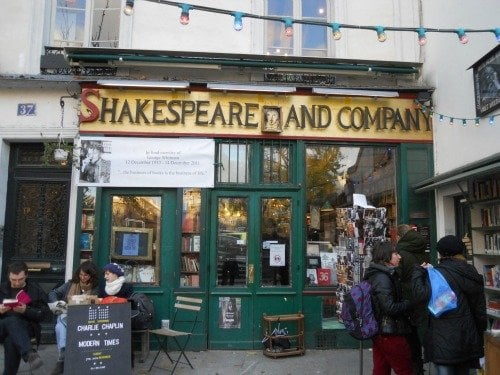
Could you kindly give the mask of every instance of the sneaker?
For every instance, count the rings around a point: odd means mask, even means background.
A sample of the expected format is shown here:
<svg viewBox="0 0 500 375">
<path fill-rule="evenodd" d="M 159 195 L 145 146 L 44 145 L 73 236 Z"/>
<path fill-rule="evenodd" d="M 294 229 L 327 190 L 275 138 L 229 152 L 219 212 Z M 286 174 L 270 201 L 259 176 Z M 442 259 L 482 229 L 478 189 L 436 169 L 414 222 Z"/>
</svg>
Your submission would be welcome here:
<svg viewBox="0 0 500 375">
<path fill-rule="evenodd" d="M 39 353 L 33 352 L 28 355 L 27 363 L 28 361 L 30 368 L 30 370 L 33 370 L 37 369 L 43 365 L 43 361 L 38 354 Z"/>
<path fill-rule="evenodd" d="M 64 373 L 64 361 L 57 361 L 55 366 L 52 372 L 51 371 L 51 375 L 59 375 Z"/>
</svg>

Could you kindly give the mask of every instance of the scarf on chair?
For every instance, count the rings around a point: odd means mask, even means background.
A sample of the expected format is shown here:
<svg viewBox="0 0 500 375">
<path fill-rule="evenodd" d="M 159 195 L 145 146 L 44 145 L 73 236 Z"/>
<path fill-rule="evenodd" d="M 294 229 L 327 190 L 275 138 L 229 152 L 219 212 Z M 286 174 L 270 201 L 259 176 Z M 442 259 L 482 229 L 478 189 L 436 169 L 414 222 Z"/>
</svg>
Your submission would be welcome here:
<svg viewBox="0 0 500 375">
<path fill-rule="evenodd" d="M 120 290 L 125 281 L 125 280 L 124 276 L 120 276 L 115 280 L 111 282 L 106 282 L 105 289 L 106 294 L 109 295 L 116 295 Z"/>
</svg>

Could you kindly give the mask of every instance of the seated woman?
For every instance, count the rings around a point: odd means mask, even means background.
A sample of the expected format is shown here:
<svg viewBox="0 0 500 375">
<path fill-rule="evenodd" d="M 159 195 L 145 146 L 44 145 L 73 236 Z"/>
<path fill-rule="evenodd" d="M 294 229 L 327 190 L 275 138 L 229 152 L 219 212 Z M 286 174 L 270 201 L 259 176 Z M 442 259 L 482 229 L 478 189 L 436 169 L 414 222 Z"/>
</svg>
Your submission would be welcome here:
<svg viewBox="0 0 500 375">
<path fill-rule="evenodd" d="M 85 294 L 88 295 L 97 295 L 99 291 L 98 283 L 99 285 L 98 268 L 92 261 L 86 261 L 79 266 L 75 271 L 71 280 L 56 288 L 49 292 L 48 297 L 48 303 L 49 307 L 54 314 L 58 315 L 55 329 L 57 345 L 59 353 L 59 357 L 55 367 L 51 374 L 55 375 L 64 373 L 64 357 L 66 345 L 67 321 L 67 313 L 66 304 L 70 301 L 73 296 Z"/>
<path fill-rule="evenodd" d="M 132 295 L 133 291 L 132 284 L 125 282 L 124 271 L 120 265 L 116 263 L 108 263 L 104 268 L 105 287 L 104 290 L 103 297 L 113 296 L 128 299 Z"/>
</svg>

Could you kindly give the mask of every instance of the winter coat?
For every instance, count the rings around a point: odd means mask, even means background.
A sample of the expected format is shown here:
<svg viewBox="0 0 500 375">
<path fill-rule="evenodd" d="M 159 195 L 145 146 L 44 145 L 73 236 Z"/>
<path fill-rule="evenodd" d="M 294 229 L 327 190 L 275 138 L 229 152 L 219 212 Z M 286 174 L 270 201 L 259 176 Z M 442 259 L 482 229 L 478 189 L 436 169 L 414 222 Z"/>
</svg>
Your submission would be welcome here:
<svg viewBox="0 0 500 375">
<path fill-rule="evenodd" d="M 37 283 L 31 282 L 28 278 L 25 287 L 21 288 L 30 296 L 31 300 L 21 317 L 30 322 L 30 330 L 29 335 L 35 337 L 38 344 L 40 342 L 41 334 L 41 327 L 40 323 L 50 316 L 50 311 L 47 304 L 47 295 Z M 9 281 L 7 281 L 0 284 L 0 301 L 14 297 Z M 4 314 L 0 315 L 0 319 L 11 314 L 18 314 L 18 313 L 9 311 Z"/>
<path fill-rule="evenodd" d="M 467 364 L 471 367 L 477 367 L 479 358 L 484 357 L 483 334 L 487 327 L 487 320 L 483 278 L 472 265 L 468 264 L 464 259 L 452 258 L 443 258 L 436 268 L 441 272 L 457 296 L 458 308 L 447 312 L 438 318 L 430 314 L 424 342 L 425 353 L 426 359 L 437 364 L 444 365 Z M 416 266 L 413 273 L 413 293 L 416 298 L 428 302 L 431 296 L 431 288 L 426 269 Z"/>
<path fill-rule="evenodd" d="M 48 302 L 50 303 L 62 300 L 66 302 L 68 302 L 67 297 L 70 290 L 72 283 L 71 279 L 65 283 L 56 288 L 52 289 L 48 294 Z M 100 293 L 99 288 L 97 285 L 96 287 L 91 290 L 88 294 L 93 295 L 97 295 Z"/>
<path fill-rule="evenodd" d="M 379 325 L 379 334 L 401 335 L 405 335 L 411 332 L 407 313 L 411 306 L 409 301 L 403 299 L 400 278 L 395 269 L 376 263 L 371 263 L 365 272 L 364 279 L 370 282 L 372 286 L 372 297 L 375 316 Z"/>
<path fill-rule="evenodd" d="M 413 299 L 412 294 L 412 275 L 415 265 L 419 265 L 430 262 L 428 253 L 426 253 L 427 245 L 424 237 L 414 230 L 409 230 L 398 242 L 396 248 L 400 254 L 401 258 L 399 265 L 399 269 L 401 274 L 401 278 L 403 293 L 403 298 L 410 301 Z M 413 325 L 421 325 L 426 323 L 427 310 L 426 303 L 416 304 L 415 305 L 410 314 L 411 321 Z"/>
</svg>

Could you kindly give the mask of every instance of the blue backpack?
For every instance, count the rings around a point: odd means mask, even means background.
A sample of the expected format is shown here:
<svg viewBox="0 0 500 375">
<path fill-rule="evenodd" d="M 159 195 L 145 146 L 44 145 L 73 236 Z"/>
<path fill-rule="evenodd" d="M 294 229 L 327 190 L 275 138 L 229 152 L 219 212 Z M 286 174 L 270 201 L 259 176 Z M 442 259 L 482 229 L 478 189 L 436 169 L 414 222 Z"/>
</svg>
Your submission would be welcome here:
<svg viewBox="0 0 500 375">
<path fill-rule="evenodd" d="M 351 336 L 359 340 L 363 340 L 370 339 L 378 333 L 379 327 L 374 315 L 371 294 L 371 284 L 367 281 L 363 281 L 358 284 L 353 286 L 349 293 L 345 294 L 340 316 L 344 325 Z"/>
</svg>

